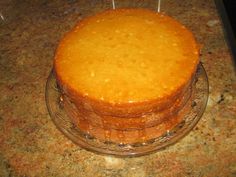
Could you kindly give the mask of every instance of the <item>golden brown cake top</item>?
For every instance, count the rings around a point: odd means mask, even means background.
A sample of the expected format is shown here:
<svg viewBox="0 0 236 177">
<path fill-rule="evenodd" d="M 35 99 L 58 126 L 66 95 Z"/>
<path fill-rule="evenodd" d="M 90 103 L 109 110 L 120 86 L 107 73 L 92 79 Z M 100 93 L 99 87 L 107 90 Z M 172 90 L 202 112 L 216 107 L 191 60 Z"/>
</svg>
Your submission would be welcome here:
<svg viewBox="0 0 236 177">
<path fill-rule="evenodd" d="M 172 18 L 163 14 L 143 9 L 119 9 L 115 10 L 109 10 L 87 18 L 78 23 L 78 25 L 63 38 L 57 50 L 54 63 L 56 73 L 62 83 L 63 84 L 82 96 L 86 96 L 98 100 L 103 100 L 110 103 L 127 103 L 140 102 L 157 99 L 169 95 L 188 82 L 195 71 L 199 60 L 199 52 L 198 47 L 192 33 L 181 24 Z"/>
</svg>

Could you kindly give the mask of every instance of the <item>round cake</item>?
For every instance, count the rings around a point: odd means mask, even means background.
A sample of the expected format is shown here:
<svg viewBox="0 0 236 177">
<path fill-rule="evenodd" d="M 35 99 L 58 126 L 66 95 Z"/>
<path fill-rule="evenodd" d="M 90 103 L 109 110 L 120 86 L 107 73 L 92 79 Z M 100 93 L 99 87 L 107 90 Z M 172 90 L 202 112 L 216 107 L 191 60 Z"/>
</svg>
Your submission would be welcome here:
<svg viewBox="0 0 236 177">
<path fill-rule="evenodd" d="M 164 14 L 144 9 L 118 9 L 114 10 L 108 10 L 86 18 L 81 21 L 69 32 L 64 36 L 59 45 L 56 52 L 54 62 L 54 69 L 58 84 L 62 92 L 62 98 L 64 102 L 65 108 L 75 125 L 85 134 L 104 142 L 125 143 L 137 143 L 151 140 L 165 133 L 169 130 L 177 125 L 182 119 L 181 111 L 191 94 L 191 87 L 193 78 L 199 62 L 199 49 L 192 33 L 184 26 L 172 18 Z"/>
</svg>

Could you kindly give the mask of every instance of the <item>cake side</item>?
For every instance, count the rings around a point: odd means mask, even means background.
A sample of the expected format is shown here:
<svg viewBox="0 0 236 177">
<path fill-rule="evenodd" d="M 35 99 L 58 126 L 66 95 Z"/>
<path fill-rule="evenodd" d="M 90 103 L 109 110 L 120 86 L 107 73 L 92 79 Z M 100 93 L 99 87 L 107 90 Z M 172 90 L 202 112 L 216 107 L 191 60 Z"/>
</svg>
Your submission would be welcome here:
<svg viewBox="0 0 236 177">
<path fill-rule="evenodd" d="M 190 87 L 182 99 L 177 101 L 174 106 L 169 109 L 164 110 L 160 112 L 154 112 L 150 114 L 146 114 L 140 117 L 113 117 L 98 115 L 93 112 L 84 112 L 84 110 L 77 109 L 77 107 L 72 105 L 71 101 L 67 97 L 63 97 L 64 101 L 64 108 L 69 116 L 70 116 L 73 122 L 79 130 L 83 136 L 87 137 L 94 138 L 102 142 L 120 144 L 132 144 L 148 142 L 153 141 L 157 138 L 161 136 L 165 136 L 165 134 L 175 128 L 182 122 L 185 115 L 188 114 L 191 108 L 191 96 L 193 95 L 191 87 Z"/>
</svg>

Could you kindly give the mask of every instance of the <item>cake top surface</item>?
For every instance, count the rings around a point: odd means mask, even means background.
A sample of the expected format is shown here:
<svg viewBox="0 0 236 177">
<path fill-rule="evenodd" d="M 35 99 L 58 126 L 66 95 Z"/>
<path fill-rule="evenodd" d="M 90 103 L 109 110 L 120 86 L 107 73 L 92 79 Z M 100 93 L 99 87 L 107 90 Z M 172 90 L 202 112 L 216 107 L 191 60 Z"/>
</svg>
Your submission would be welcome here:
<svg viewBox="0 0 236 177">
<path fill-rule="evenodd" d="M 115 10 L 109 10 L 84 19 L 77 24 L 72 30 L 65 35 L 59 45 L 55 56 L 54 67 L 57 75 L 62 83 L 82 96 L 86 96 L 98 100 L 103 100 L 110 103 L 127 103 L 140 102 L 158 99 L 170 94 L 188 82 L 195 70 L 199 61 L 199 51 L 198 46 L 191 32 L 178 22 L 172 18 L 160 13 L 144 9 L 119 9 Z"/>
</svg>

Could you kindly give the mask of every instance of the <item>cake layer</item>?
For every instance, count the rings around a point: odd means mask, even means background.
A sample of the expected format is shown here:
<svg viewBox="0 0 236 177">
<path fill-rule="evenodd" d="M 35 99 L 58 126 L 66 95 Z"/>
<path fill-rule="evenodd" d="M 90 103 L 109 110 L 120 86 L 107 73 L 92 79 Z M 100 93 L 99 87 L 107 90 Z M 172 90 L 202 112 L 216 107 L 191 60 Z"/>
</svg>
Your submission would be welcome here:
<svg viewBox="0 0 236 177">
<path fill-rule="evenodd" d="M 115 10 L 109 10 L 87 18 L 78 23 L 74 29 L 67 33 L 60 43 L 55 56 L 54 67 L 59 84 L 62 89 L 79 108 L 82 102 L 90 110 L 102 115 L 126 117 L 127 116 L 137 116 L 146 113 L 161 110 L 171 106 L 182 94 L 186 89 L 194 74 L 199 60 L 199 54 L 198 47 L 192 33 L 181 24 L 172 18 L 162 14 L 143 9 L 119 9 Z"/>
</svg>

